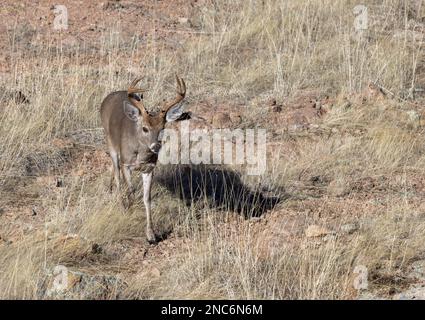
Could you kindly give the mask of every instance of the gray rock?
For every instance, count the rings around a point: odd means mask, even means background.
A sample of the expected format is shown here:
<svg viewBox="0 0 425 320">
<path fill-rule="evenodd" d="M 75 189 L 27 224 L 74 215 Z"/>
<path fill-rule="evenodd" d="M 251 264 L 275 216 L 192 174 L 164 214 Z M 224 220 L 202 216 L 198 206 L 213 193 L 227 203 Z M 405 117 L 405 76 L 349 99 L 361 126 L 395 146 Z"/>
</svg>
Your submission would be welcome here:
<svg viewBox="0 0 425 320">
<path fill-rule="evenodd" d="M 394 295 L 393 300 L 425 300 L 425 260 L 419 260 L 412 263 L 410 267 L 411 272 L 406 276 L 418 283 L 416 283 L 410 286 L 410 288 L 398 294 Z"/>
<path fill-rule="evenodd" d="M 116 276 L 112 275 L 96 274 L 91 274 L 75 270 L 71 270 L 64 266 L 58 265 L 53 268 L 46 276 L 40 285 L 38 286 L 37 295 L 39 299 L 88 299 L 92 300 L 109 299 L 117 299 L 119 298 L 118 294 L 126 289 L 126 284 Z"/>
<path fill-rule="evenodd" d="M 418 112 L 414 110 L 411 110 L 407 111 L 407 113 L 408 116 L 410 121 L 415 122 L 420 120 L 420 116 Z"/>
<path fill-rule="evenodd" d="M 425 300 L 425 283 L 421 284 L 415 285 L 407 290 L 393 296 L 393 300 Z"/>
<path fill-rule="evenodd" d="M 327 234 L 323 239 L 323 241 L 327 242 L 330 241 L 335 241 L 337 238 L 337 234 L 333 233 L 329 233 L 331 234 Z"/>
<path fill-rule="evenodd" d="M 425 281 L 425 260 L 420 260 L 413 262 L 411 265 L 411 271 L 408 276 L 409 278 L 413 278 Z"/>
<path fill-rule="evenodd" d="M 352 234 L 353 233 L 359 229 L 359 226 L 355 223 L 349 223 L 342 225 L 340 228 L 341 232 L 348 234 Z"/>
<path fill-rule="evenodd" d="M 386 300 L 385 298 L 378 296 L 375 294 L 371 292 L 367 291 L 363 291 L 358 294 L 357 300 Z"/>
<path fill-rule="evenodd" d="M 190 24 L 190 20 L 186 17 L 180 17 L 179 19 L 178 17 L 178 21 L 180 24 L 187 25 L 185 24 Z"/>
<path fill-rule="evenodd" d="M 419 127 L 421 118 L 420 114 L 417 111 L 413 110 L 408 110 L 407 113 L 409 121 L 415 128 Z"/>
</svg>

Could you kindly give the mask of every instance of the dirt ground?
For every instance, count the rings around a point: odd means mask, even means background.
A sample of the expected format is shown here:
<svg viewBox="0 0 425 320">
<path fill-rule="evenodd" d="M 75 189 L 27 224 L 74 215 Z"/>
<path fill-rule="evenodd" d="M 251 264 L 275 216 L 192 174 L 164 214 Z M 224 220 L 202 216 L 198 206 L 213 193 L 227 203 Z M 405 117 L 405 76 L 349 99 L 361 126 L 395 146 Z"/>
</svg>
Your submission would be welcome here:
<svg viewBox="0 0 425 320">
<path fill-rule="evenodd" d="M 171 286 L 184 288 L 181 298 L 259 298 L 263 282 L 255 276 L 273 274 L 274 263 L 286 259 L 283 249 L 294 262 L 274 277 L 310 277 L 321 289 L 293 289 L 284 285 L 266 298 L 289 298 L 410 299 L 423 297 L 422 286 L 424 282 L 423 255 L 425 172 L 421 166 L 424 102 L 419 90 L 414 100 L 394 95 L 371 85 L 352 94 L 301 87 L 287 95 L 279 95 L 270 89 L 254 96 L 248 95 L 231 99 L 220 91 L 220 79 L 214 94 L 199 90 L 187 98 L 187 111 L 193 116 L 188 122 L 192 128 L 216 129 L 267 128 L 267 172 L 258 179 L 245 176 L 237 165 L 224 167 L 222 179 L 207 178 L 217 173 L 217 167 L 159 166 L 156 173 L 153 202 L 154 222 L 160 243 L 151 246 L 144 237 L 144 216 L 139 187 L 137 205 L 127 212 L 121 208 L 119 195 L 108 192 L 110 162 L 96 110 L 107 89 L 118 84 L 116 80 L 106 81 L 125 71 L 128 77 L 138 76 L 149 66 L 144 62 L 149 48 L 154 56 L 179 53 L 186 43 L 201 43 L 212 37 L 205 27 L 204 11 L 214 10 L 214 2 L 206 0 L 180 1 L 60 1 L 68 9 L 69 23 L 67 30 L 54 30 L 56 1 L 20 1 L 0 1 L 0 77 L 3 90 L 0 119 L 5 119 L 12 107 L 29 113 L 22 119 L 38 116 L 38 111 L 29 109 L 43 104 L 43 91 L 31 82 L 46 66 L 37 53 L 50 48 L 53 55 L 61 51 L 58 73 L 63 72 L 64 85 L 93 89 L 93 103 L 80 115 L 69 115 L 64 111 L 60 119 L 84 119 L 57 130 L 46 138 L 25 137 L 27 151 L 18 153 L 11 166 L 7 157 L 0 157 L 0 248 L 9 262 L 25 263 L 34 256 L 40 257 L 44 269 L 37 269 L 38 280 L 25 278 L 26 270 L 0 268 L 2 274 L 21 273 L 23 277 L 14 275 L 1 297 L 72 298 L 94 299 L 117 298 L 165 298 Z M 247 274 L 247 284 L 229 271 L 220 271 L 223 278 L 213 272 L 214 266 L 232 264 L 223 252 L 244 252 L 245 267 L 236 264 L 239 274 Z M 231 184 L 223 199 L 207 193 L 197 196 L 183 189 L 200 181 L 220 189 Z M 370 290 L 356 290 L 352 285 L 355 265 L 368 265 Z M 67 289 L 58 293 L 51 290 L 55 274 L 50 271 L 59 264 L 69 268 Z M 319 279 L 332 277 L 333 268 L 326 266 L 343 264 L 338 273 L 345 282 L 332 291 Z M 105 46 L 105 38 L 113 43 L 115 30 L 119 30 L 119 45 Z M 232 291 L 222 284 L 227 273 L 234 286 Z M 23 294 L 16 289 L 20 282 L 31 283 Z M 1 151 L 12 150 L 15 138 L 11 138 Z M 236 15 L 239 9 L 236 4 L 228 4 L 228 9 Z M 219 283 L 217 291 L 205 289 L 212 283 Z M 259 213 L 253 218 L 244 217 L 244 211 Z M 52 127 L 47 116 L 40 123 L 48 128 Z M 24 65 L 29 78 L 17 74 Z M 58 102 L 67 94 L 65 89 L 57 95 Z M 19 248 L 26 248 L 25 257 L 19 255 Z M 172 68 L 186 67 L 174 65 L 166 70 L 172 75 Z M 98 74 L 111 67 L 104 78 Z M 85 75 L 81 84 L 78 71 Z M 242 198 L 243 210 L 236 204 Z M 306 254 L 292 257 L 301 250 Z M 181 280 L 173 280 L 177 275 L 182 274 Z M 213 202 L 204 203 L 203 196 Z M 418 79 L 423 75 L 418 67 Z M 192 79 L 186 79 L 189 89 Z"/>
</svg>

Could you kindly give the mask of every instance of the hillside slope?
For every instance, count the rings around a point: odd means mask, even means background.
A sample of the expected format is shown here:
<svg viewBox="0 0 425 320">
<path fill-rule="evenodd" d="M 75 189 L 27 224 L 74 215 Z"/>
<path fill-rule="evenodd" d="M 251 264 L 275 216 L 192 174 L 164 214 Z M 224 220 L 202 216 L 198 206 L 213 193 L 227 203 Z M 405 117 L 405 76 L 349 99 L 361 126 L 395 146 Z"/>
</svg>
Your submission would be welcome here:
<svg viewBox="0 0 425 320">
<path fill-rule="evenodd" d="M 425 264 L 425 155 L 424 151 L 425 73 L 425 4 L 420 1 L 366 0 L 368 27 L 358 31 L 354 1 L 212 1 L 208 0 L 174 1 L 62 1 L 68 9 L 69 21 L 68 30 L 54 31 L 54 2 L 44 1 L 1 1 L 0 20 L 0 170 L 0 298 L 138 299 L 191 298 L 231 299 L 405 299 L 424 298 Z M 260 176 L 248 176 L 244 165 L 160 165 L 156 168 L 153 195 L 153 221 L 160 243 L 151 246 L 144 238 L 145 220 L 139 185 L 136 204 L 128 212 L 121 207 L 120 195 L 108 191 L 110 164 L 100 123 L 99 108 L 102 99 L 111 91 L 125 88 L 135 77 L 143 76 L 143 85 L 150 89 L 145 96 L 147 106 L 155 106 L 174 94 L 174 72 L 185 78 L 188 88 L 186 107 L 192 118 L 173 125 L 177 130 L 183 122 L 192 128 L 215 129 L 266 129 L 267 171 Z M 65 273 L 67 286 L 58 288 L 54 279 Z M 359 276 L 368 279 L 367 289 L 358 287 Z"/>
</svg>

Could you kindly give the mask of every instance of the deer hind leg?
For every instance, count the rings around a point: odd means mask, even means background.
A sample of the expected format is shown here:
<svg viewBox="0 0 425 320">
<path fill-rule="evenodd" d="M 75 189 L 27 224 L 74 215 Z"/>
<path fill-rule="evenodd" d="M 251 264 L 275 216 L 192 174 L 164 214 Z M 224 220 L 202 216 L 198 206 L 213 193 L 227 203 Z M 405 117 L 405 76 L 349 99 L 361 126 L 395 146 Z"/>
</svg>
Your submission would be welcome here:
<svg viewBox="0 0 425 320">
<path fill-rule="evenodd" d="M 127 199 L 128 203 L 123 205 L 128 209 L 133 203 L 134 201 L 134 196 L 135 190 L 131 182 L 131 171 L 129 167 L 124 165 L 123 167 L 122 165 L 122 171 L 124 178 L 125 181 L 127 185 Z"/>
<path fill-rule="evenodd" d="M 144 173 L 142 174 L 143 182 L 143 199 L 145 207 L 146 215 L 146 233 L 147 239 L 149 243 L 154 243 L 156 242 L 156 238 L 152 228 L 151 213 L 151 190 L 153 174 L 152 172 L 148 173 Z"/>
</svg>

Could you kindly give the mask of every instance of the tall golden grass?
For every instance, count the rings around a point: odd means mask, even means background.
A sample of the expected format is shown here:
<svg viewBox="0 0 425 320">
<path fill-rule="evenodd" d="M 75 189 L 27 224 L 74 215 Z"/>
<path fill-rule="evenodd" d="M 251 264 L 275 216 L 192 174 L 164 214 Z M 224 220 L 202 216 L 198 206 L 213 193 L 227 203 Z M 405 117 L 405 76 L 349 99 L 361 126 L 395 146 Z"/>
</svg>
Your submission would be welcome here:
<svg viewBox="0 0 425 320">
<path fill-rule="evenodd" d="M 0 203 L 13 203 L 20 209 L 21 198 L 10 199 L 13 181 L 27 181 L 40 189 L 36 203 L 46 209 L 44 221 L 34 229 L 22 229 L 16 237 L 16 224 L 0 226 L 1 237 L 15 234 L 13 244 L 0 244 L 0 298 L 42 298 L 37 293 L 41 283 L 52 266 L 60 264 L 80 270 L 120 275 L 128 285 L 127 289 L 112 297 L 134 298 L 315 299 L 344 299 L 358 297 L 352 285 L 355 265 L 364 265 L 379 279 L 398 274 L 423 251 L 425 221 L 421 215 L 422 204 L 409 179 L 424 177 L 423 131 L 412 125 L 406 113 L 412 107 L 406 99 L 417 85 L 424 57 L 422 42 L 413 40 L 411 24 L 419 16 L 412 1 L 396 0 L 364 1 L 369 13 L 369 27 L 359 39 L 353 27 L 355 1 L 306 0 L 298 1 L 210 1 L 196 18 L 200 21 L 198 33 L 174 51 L 163 50 L 153 38 L 142 44 L 137 38 L 127 39 L 122 36 L 119 25 L 107 27 L 102 33 L 95 52 L 86 52 L 84 45 L 74 48 L 58 41 L 27 47 L 10 47 L 12 73 L 1 78 L 0 86 L 12 90 L 23 90 L 31 102 L 25 106 L 3 96 L 0 112 Z M 267 214 L 269 218 L 252 221 L 236 217 L 229 209 L 230 197 L 221 208 L 214 208 L 205 197 L 187 205 L 163 185 L 155 185 L 154 224 L 159 232 L 173 231 L 174 236 L 183 240 L 169 255 L 150 259 L 161 275 L 155 278 L 140 260 L 125 266 L 122 257 L 90 254 L 90 244 L 97 243 L 105 247 L 126 239 L 138 239 L 144 235 L 143 205 L 139 203 L 129 213 L 124 213 L 117 196 L 107 194 L 108 171 L 92 180 L 82 176 L 68 176 L 61 165 L 65 160 L 51 142 L 78 130 L 100 128 L 98 108 L 106 93 L 126 86 L 136 75 L 143 75 L 149 83 L 148 106 L 160 102 L 165 87 L 172 94 L 174 71 L 187 78 L 189 104 L 206 98 L 222 102 L 240 100 L 249 108 L 246 116 L 254 123 L 264 112 L 258 105 L 270 96 L 283 100 L 303 90 L 313 89 L 335 97 L 361 94 L 371 81 L 391 92 L 389 100 L 354 103 L 348 108 L 339 99 L 321 125 L 333 135 L 298 137 L 282 134 L 280 141 L 294 141 L 297 152 L 290 158 L 282 157 L 278 162 L 270 163 L 265 176 L 252 178 L 242 176 L 242 181 L 253 187 L 259 181 L 283 200 Z M 305 238 L 302 226 L 292 240 L 284 237 L 286 222 L 295 216 L 305 225 L 318 224 L 334 228 L 354 220 L 360 225 L 360 230 L 352 235 L 339 235 L 320 242 Z M 29 158 L 39 167 L 47 166 L 65 177 L 65 186 L 59 191 L 43 189 L 25 168 Z M 314 175 L 330 182 L 335 181 L 349 196 L 333 196 L 326 185 L 312 188 L 308 181 Z M 377 281 L 370 286 L 385 295 L 388 284 Z M 362 190 L 362 181 L 371 177 L 378 182 Z M 158 168 L 163 174 L 172 173 L 174 168 Z"/>
</svg>

